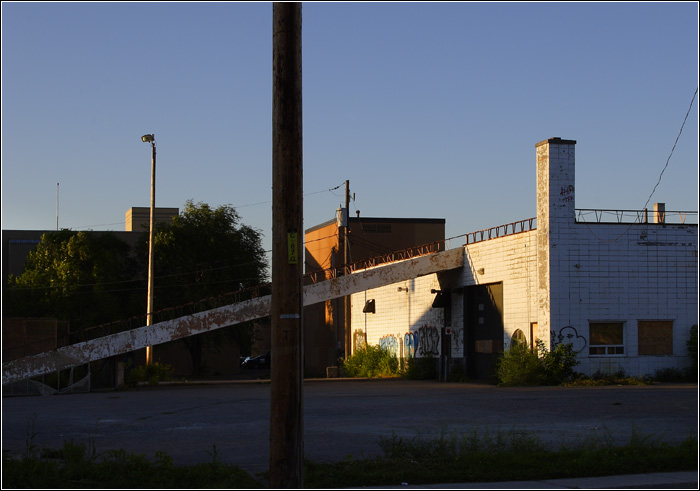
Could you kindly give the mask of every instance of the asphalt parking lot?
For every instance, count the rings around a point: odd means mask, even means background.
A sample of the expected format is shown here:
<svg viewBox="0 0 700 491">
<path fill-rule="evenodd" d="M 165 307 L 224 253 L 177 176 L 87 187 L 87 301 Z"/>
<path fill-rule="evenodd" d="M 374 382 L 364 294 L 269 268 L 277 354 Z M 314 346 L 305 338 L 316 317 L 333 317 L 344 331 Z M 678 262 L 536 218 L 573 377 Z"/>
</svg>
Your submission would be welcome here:
<svg viewBox="0 0 700 491">
<path fill-rule="evenodd" d="M 434 381 L 329 379 L 308 381 L 304 385 L 304 453 L 307 458 L 319 461 L 332 461 L 381 455 L 380 438 L 395 435 L 405 437 L 429 437 L 444 434 L 528 432 L 553 446 L 592 438 L 626 443 L 635 435 L 673 443 L 698 434 L 698 387 L 694 384 L 635 386 L 505 388 L 486 385 L 445 383 Z M 2 397 L 2 450 L 21 453 L 30 443 L 39 447 L 58 448 L 68 440 L 94 445 L 97 451 L 121 449 L 153 457 L 157 451 L 165 451 L 178 464 L 210 462 L 214 456 L 252 472 L 267 470 L 269 457 L 270 383 L 246 381 L 146 387 L 131 390 L 48 396 Z"/>
</svg>

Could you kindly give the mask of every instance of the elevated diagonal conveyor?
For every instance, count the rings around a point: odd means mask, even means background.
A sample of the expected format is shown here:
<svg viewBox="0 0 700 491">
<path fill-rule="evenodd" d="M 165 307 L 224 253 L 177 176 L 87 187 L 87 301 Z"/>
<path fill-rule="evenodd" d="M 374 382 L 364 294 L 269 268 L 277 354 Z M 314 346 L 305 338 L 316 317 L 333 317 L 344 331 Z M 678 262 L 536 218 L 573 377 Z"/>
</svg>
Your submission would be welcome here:
<svg viewBox="0 0 700 491">
<path fill-rule="evenodd" d="M 206 311 L 64 347 L 47 352 L 3 363 L 2 385 L 66 369 L 113 356 L 195 335 L 270 315 L 271 296 L 267 295 Z M 387 264 L 305 286 L 303 302 L 305 306 L 441 271 L 462 267 L 464 263 L 464 249 L 460 247 L 454 249 Z"/>
</svg>

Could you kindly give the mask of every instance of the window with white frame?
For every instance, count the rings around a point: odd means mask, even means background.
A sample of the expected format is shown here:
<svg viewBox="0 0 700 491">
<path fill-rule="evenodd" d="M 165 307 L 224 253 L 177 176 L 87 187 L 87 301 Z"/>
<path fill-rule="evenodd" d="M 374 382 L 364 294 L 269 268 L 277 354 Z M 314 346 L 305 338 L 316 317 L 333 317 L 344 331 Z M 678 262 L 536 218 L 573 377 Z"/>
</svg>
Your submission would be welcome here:
<svg viewBox="0 0 700 491">
<path fill-rule="evenodd" d="M 624 322 L 589 322 L 589 355 L 594 356 L 617 356 L 625 354 L 624 345 Z"/>
</svg>

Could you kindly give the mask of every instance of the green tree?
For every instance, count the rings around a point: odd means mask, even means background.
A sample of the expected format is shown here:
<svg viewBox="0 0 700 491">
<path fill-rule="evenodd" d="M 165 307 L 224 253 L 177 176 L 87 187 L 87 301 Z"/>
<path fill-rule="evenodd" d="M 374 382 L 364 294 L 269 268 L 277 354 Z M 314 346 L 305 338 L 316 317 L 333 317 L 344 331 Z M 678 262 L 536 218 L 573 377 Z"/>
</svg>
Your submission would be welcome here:
<svg viewBox="0 0 700 491">
<path fill-rule="evenodd" d="M 70 321 L 72 331 L 146 314 L 147 309 L 146 280 L 148 257 L 148 230 L 143 234 L 135 251 L 110 232 L 77 232 L 63 230 L 44 234 L 36 250 L 28 255 L 23 274 L 17 277 L 11 276 L 3 293 L 3 314 L 12 316 L 51 317 Z M 155 259 L 155 322 L 220 306 L 236 300 L 212 300 L 219 296 L 262 284 L 267 278 L 267 263 L 260 232 L 241 223 L 238 213 L 229 205 L 214 208 L 202 203 L 194 204 L 191 200 L 186 203 L 183 211 L 170 222 L 158 224 L 155 231 L 154 249 Z M 236 342 L 243 352 L 249 352 L 253 341 L 252 322 L 185 339 L 197 374 L 202 369 L 201 350 L 204 343 Z M 181 306 L 187 307 L 164 312 L 159 311 Z"/>
<path fill-rule="evenodd" d="M 180 214 L 167 223 L 157 224 L 155 228 L 154 249 L 154 308 L 156 312 L 162 309 L 200 302 L 200 310 L 212 307 L 199 301 L 248 288 L 262 284 L 267 279 L 267 261 L 261 242 L 262 235 L 259 231 L 241 223 L 240 217 L 234 208 L 229 205 L 213 208 L 204 203 L 194 203 L 189 199 Z M 246 352 L 252 343 L 252 323 L 244 325 L 220 329 L 213 332 L 185 338 L 192 359 L 195 375 L 200 375 L 203 368 L 201 354 L 205 343 L 235 342 Z M 147 260 L 147 249 L 145 241 L 141 249 L 142 260 Z"/>
<path fill-rule="evenodd" d="M 28 254 L 22 275 L 9 277 L 4 297 L 4 314 L 12 316 L 49 317 L 70 321 L 72 331 L 132 316 L 136 313 L 135 288 L 145 288 L 144 284 L 134 280 L 136 262 L 128 245 L 112 233 L 78 232 L 64 230 L 44 234 L 36 249 Z"/>
</svg>

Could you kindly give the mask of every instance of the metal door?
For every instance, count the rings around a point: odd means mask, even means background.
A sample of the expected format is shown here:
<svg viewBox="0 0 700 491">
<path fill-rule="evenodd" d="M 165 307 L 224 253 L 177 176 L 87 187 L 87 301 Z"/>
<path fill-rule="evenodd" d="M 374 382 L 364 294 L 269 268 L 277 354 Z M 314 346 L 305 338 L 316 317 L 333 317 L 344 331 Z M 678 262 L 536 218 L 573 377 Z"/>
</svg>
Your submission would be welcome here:
<svg viewBox="0 0 700 491">
<path fill-rule="evenodd" d="M 503 283 L 493 283 L 495 284 L 477 285 L 464 288 L 464 314 L 465 352 L 468 377 L 478 380 L 492 380 L 495 374 L 495 364 L 498 354 L 503 351 Z"/>
</svg>

